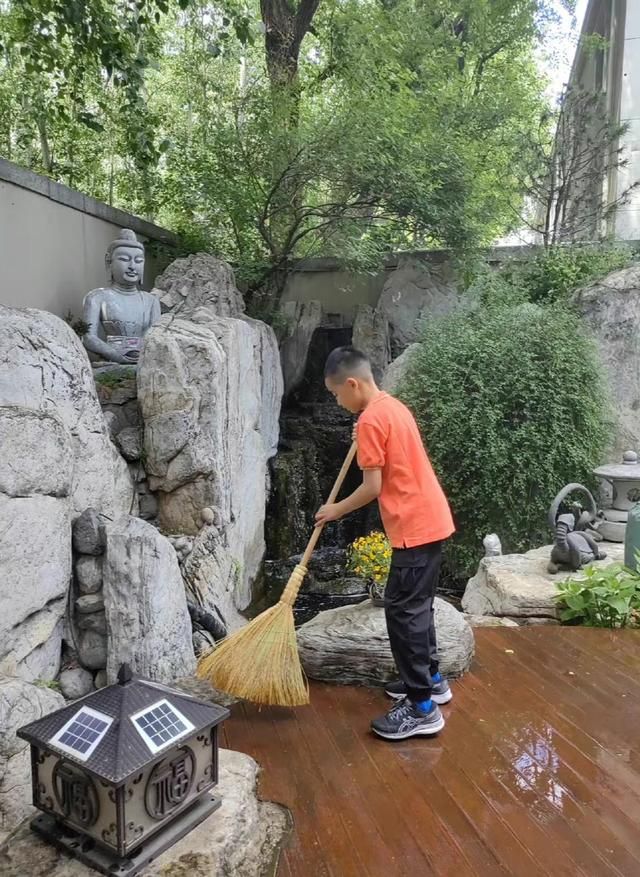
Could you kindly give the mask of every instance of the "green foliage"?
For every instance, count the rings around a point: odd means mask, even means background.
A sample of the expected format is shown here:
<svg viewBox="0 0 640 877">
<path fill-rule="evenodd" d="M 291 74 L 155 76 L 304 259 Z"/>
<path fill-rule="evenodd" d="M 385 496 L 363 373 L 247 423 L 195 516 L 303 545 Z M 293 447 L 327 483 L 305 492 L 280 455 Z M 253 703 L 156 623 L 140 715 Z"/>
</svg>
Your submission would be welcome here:
<svg viewBox="0 0 640 877">
<path fill-rule="evenodd" d="M 583 624 L 587 626 L 614 628 L 640 624 L 640 574 L 619 563 L 603 567 L 589 566 L 584 570 L 585 576 L 584 580 L 571 578 L 557 584 L 558 592 L 555 597 L 560 609 L 560 617 L 563 622 Z"/>
<path fill-rule="evenodd" d="M 520 159 L 517 172 L 520 178 L 520 190 L 525 196 L 523 203 L 525 207 L 520 220 L 542 240 L 545 247 L 571 241 L 577 242 L 599 240 L 620 205 L 628 202 L 640 184 L 637 180 L 627 187 L 619 189 L 613 199 L 603 203 L 602 185 L 612 174 L 628 165 L 628 158 L 621 143 L 630 126 L 608 113 L 604 92 L 599 86 L 593 91 L 581 84 L 566 87 L 554 109 L 545 108 L 540 117 L 538 126 L 523 136 Z M 594 66 L 604 65 L 608 42 L 596 33 L 581 38 L 582 55 L 591 54 Z"/>
<path fill-rule="evenodd" d="M 561 307 L 542 307 L 527 303 L 460 311 L 427 327 L 423 339 L 410 362 L 398 394 L 415 413 L 430 455 L 451 504 L 458 530 L 449 547 L 449 562 L 455 575 L 472 575 L 480 556 L 483 536 L 497 531 L 506 552 L 526 550 L 546 540 L 546 512 L 557 491 L 568 482 L 592 483 L 592 468 L 600 462 L 608 434 L 604 392 L 594 345 L 574 315 Z"/>
<path fill-rule="evenodd" d="M 629 266 L 637 256 L 628 246 L 599 244 L 591 246 L 558 246 L 543 250 L 521 262 L 509 262 L 499 272 L 501 280 L 506 282 L 520 294 L 522 300 L 542 304 L 567 301 L 570 295 L 577 289 L 614 271 Z"/>
<path fill-rule="evenodd" d="M 117 370 L 111 370 L 95 374 L 95 383 L 103 387 L 110 389 L 114 389 L 129 381 L 134 380 L 136 375 L 135 368 L 127 368 L 126 366 Z"/>
<path fill-rule="evenodd" d="M 36 680 L 35 685 L 42 688 L 46 688 L 54 691 L 61 692 L 60 682 L 56 680 Z"/>
</svg>

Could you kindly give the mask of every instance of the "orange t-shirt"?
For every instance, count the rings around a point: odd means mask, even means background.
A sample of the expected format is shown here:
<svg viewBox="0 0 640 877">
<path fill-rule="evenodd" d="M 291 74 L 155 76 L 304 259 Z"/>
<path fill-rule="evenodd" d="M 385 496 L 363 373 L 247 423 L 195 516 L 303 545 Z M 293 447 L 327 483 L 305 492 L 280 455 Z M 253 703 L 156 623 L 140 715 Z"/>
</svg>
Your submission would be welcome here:
<svg viewBox="0 0 640 877">
<path fill-rule="evenodd" d="M 358 465 L 363 469 L 382 469 L 382 488 L 378 499 L 383 525 L 393 548 L 408 548 L 447 539 L 455 529 L 449 505 L 426 452 L 414 416 L 402 402 L 383 392 L 370 403 L 361 414 L 357 423 Z"/>
</svg>

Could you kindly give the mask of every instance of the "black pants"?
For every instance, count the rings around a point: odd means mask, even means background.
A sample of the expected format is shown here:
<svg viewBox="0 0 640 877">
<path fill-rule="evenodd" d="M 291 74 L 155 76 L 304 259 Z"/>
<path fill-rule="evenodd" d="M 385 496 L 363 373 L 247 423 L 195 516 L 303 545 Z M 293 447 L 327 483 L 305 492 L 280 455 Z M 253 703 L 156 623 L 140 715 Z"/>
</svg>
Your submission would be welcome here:
<svg viewBox="0 0 640 877">
<path fill-rule="evenodd" d="M 409 699 L 415 702 L 429 700 L 432 687 L 431 675 L 438 673 L 437 645 L 434 618 L 434 599 L 439 576 L 442 552 L 442 542 L 407 549 L 394 550 L 390 571 L 385 589 L 385 613 L 391 649 L 400 678 L 406 687 Z"/>
</svg>

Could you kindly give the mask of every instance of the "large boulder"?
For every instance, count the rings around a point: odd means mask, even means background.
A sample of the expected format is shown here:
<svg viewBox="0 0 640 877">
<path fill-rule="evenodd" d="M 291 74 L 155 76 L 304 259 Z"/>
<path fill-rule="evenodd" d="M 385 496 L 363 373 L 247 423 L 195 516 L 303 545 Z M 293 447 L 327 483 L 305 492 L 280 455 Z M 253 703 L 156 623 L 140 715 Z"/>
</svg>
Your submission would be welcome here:
<svg viewBox="0 0 640 877">
<path fill-rule="evenodd" d="M 617 271 L 576 293 L 572 301 L 594 335 L 608 382 L 610 398 L 617 421 L 612 438 L 612 452 L 617 459 L 627 450 L 640 448 L 640 265 Z"/>
<path fill-rule="evenodd" d="M 220 316 L 239 317 L 245 312 L 245 306 L 242 296 L 236 286 L 233 270 L 227 263 L 205 253 L 198 253 L 173 261 L 156 280 L 152 292 L 159 297 L 163 311 L 169 311 L 184 318 L 189 318 L 194 311 L 203 306 L 210 308 Z"/>
<path fill-rule="evenodd" d="M 382 310 L 375 310 L 367 305 L 358 305 L 353 325 L 352 342 L 353 346 L 366 354 L 370 360 L 375 380 L 379 383 L 391 360 L 391 344 L 389 320 L 386 313 Z"/>
<path fill-rule="evenodd" d="M 397 269 L 391 273 L 383 288 L 377 307 L 377 313 L 387 318 L 391 328 L 392 355 L 397 356 L 410 344 L 419 340 L 423 323 L 426 319 L 447 315 L 459 305 L 459 297 L 455 277 L 448 259 L 438 263 L 414 254 L 400 256 Z"/>
<path fill-rule="evenodd" d="M 321 303 L 313 300 L 308 302 L 288 301 L 281 304 L 281 311 L 286 323 L 284 334 L 280 344 L 280 352 L 284 383 L 284 392 L 286 396 L 298 386 L 304 377 L 309 349 L 314 332 L 321 325 L 323 318 L 323 311 Z"/>
<path fill-rule="evenodd" d="M 305 672 L 310 678 L 343 684 L 368 685 L 382 685 L 398 676 L 389 644 L 384 611 L 367 600 L 357 605 L 336 608 L 322 612 L 300 627 L 297 634 L 300 656 Z M 461 613 L 449 603 L 437 597 L 435 601 L 435 619 L 441 672 L 448 677 L 460 676 L 469 669 L 474 652 L 473 632 Z"/>
<path fill-rule="evenodd" d="M 221 807 L 144 869 L 145 877 L 253 877 L 273 873 L 279 850 L 289 829 L 289 820 L 286 810 L 279 805 L 260 800 L 257 793 L 258 765 L 250 756 L 229 750 L 220 750 L 219 783 L 216 792 L 223 798 Z M 0 872 L 5 877 L 90 877 L 94 872 L 33 834 L 26 825 L 15 833 L 0 854 Z"/>
<path fill-rule="evenodd" d="M 414 353 L 419 347 L 419 343 L 413 343 L 408 346 L 400 355 L 389 364 L 384 373 L 382 380 L 381 387 L 388 393 L 395 394 L 404 377 L 411 359 Z"/>
<path fill-rule="evenodd" d="M 46 496 L 8 497 L 0 493 L 0 659 L 6 672 L 16 673 L 29 681 L 54 678 L 59 668 L 61 651 L 62 625 L 71 570 L 71 525 L 68 499 Z"/>
<path fill-rule="evenodd" d="M 469 580 L 462 601 L 463 610 L 470 615 L 515 618 L 519 621 L 529 619 L 540 619 L 555 620 L 557 616 L 557 606 L 554 598 L 557 592 L 556 584 L 570 576 L 569 571 L 551 575 L 547 570 L 552 546 L 544 546 L 522 554 L 514 554 L 486 557 L 481 560 L 476 575 Z M 607 559 L 596 562 L 597 567 L 623 561 L 624 548 L 623 544 L 602 542 L 599 547 L 607 554 Z M 584 572 L 570 574 L 575 578 L 583 578 Z"/>
<path fill-rule="evenodd" d="M 243 610 L 252 598 L 252 585 L 264 554 L 264 521 L 268 475 L 268 460 L 276 454 L 283 383 L 277 342 L 273 330 L 259 321 L 217 315 L 211 306 L 191 309 L 188 294 L 183 309 L 190 315 L 188 320 L 174 314 L 166 316 L 147 334 L 138 373 L 138 393 L 145 426 L 145 461 L 151 489 L 157 491 L 160 525 L 165 532 L 198 536 L 203 525 L 202 509 L 214 508 L 217 526 L 206 530 L 194 544 L 195 557 L 188 575 L 197 590 L 210 591 L 212 602 L 231 586 L 234 606 Z"/>
<path fill-rule="evenodd" d="M 134 490 L 126 465 L 113 446 L 106 430 L 86 352 L 72 328 L 52 314 L 34 310 L 19 310 L 0 306 L 0 539 L 0 666 L 7 672 L 16 673 L 27 680 L 52 679 L 59 669 L 66 595 L 71 575 L 71 523 L 89 505 L 114 520 L 129 508 Z"/>
<path fill-rule="evenodd" d="M 186 602 L 185 591 L 174 548 L 154 527 L 141 519 L 131 517 L 108 528 L 103 568 L 103 593 L 107 625 L 107 672 L 109 683 L 115 682 L 120 664 L 127 662 L 136 674 L 159 682 L 169 682 L 194 671 L 195 663 L 191 635 L 191 624 Z"/>
<path fill-rule="evenodd" d="M 0 408 L 24 409 L 57 418 L 68 434 L 72 458 L 70 498 L 74 517 L 90 505 L 112 518 L 129 511 L 134 489 L 125 462 L 110 441 L 97 395 L 91 367 L 85 349 L 74 331 L 62 320 L 50 313 L 33 309 L 12 309 L 0 305 Z M 21 450 L 24 430 L 16 425 L 12 432 L 14 441 Z M 34 462 L 42 455 L 54 453 L 42 447 Z M 33 431 L 33 413 L 25 430 Z M 63 455 L 56 468 L 59 470 L 65 459 Z"/>
<path fill-rule="evenodd" d="M 19 679 L 0 676 L 0 845 L 14 828 L 32 812 L 31 762 L 28 743 L 16 737 L 17 729 L 64 706 L 65 702 L 62 696 L 49 688 L 36 686 Z M 2 866 L 2 855 L 0 852 L 0 872 L 4 873 Z M 29 873 L 28 867 L 22 874 Z"/>
</svg>

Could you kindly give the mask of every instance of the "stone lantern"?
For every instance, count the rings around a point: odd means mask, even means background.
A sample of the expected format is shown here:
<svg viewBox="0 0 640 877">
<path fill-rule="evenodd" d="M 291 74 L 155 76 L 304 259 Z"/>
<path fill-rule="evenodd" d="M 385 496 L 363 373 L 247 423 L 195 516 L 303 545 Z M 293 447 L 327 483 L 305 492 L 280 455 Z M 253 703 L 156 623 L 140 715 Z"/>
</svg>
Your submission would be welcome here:
<svg viewBox="0 0 640 877">
<path fill-rule="evenodd" d="M 134 875 L 213 812 L 222 802 L 210 792 L 218 782 L 218 726 L 230 713 L 223 707 L 200 701 L 183 692 L 133 676 L 127 665 L 122 665 L 117 682 L 20 729 L 17 734 L 31 744 L 33 804 L 43 812 L 33 819 L 30 827 L 41 836 L 105 875 Z"/>
<path fill-rule="evenodd" d="M 605 540 L 613 542 L 624 542 L 626 525 L 629 511 L 634 505 L 640 501 L 640 466 L 637 453 L 633 451 L 625 451 L 622 463 L 604 465 L 594 470 L 595 475 L 609 482 L 612 486 L 613 492 L 612 507 L 607 509 L 603 510 L 603 520 L 599 527 L 599 531 Z"/>
</svg>

